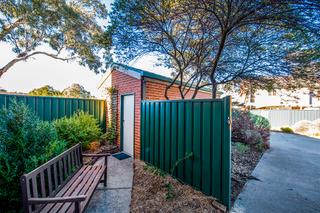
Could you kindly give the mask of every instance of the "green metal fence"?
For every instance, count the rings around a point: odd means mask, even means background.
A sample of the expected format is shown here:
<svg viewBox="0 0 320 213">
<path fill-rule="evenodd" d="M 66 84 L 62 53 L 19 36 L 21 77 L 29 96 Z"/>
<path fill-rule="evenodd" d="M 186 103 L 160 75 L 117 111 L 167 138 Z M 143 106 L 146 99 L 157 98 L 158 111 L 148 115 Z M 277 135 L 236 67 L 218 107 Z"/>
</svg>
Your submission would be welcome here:
<svg viewBox="0 0 320 213">
<path fill-rule="evenodd" d="M 91 99 L 69 98 L 54 97 L 38 96 L 28 96 L 16 95 L 0 94 L 0 107 L 8 107 L 13 99 L 16 99 L 17 101 L 21 101 L 28 105 L 42 120 L 51 121 L 65 116 L 69 117 L 79 110 L 85 111 L 92 115 L 99 121 L 101 127 L 105 132 L 106 126 L 106 117 L 105 100 Z"/>
<path fill-rule="evenodd" d="M 231 180 L 230 173 L 231 166 L 230 116 L 231 105 L 230 96 L 222 99 L 194 100 L 154 101 L 142 101 L 141 108 L 141 159 L 158 167 L 163 170 L 173 174 L 177 178 L 186 183 L 200 190 L 208 195 L 212 195 L 229 208 L 230 204 L 230 184 Z"/>
</svg>

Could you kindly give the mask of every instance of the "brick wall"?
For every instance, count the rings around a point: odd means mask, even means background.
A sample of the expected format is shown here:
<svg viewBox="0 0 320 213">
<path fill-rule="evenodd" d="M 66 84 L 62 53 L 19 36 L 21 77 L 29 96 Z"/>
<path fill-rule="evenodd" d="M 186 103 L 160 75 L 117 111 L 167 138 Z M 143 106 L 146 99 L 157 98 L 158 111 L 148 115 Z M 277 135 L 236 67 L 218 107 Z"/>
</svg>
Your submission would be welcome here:
<svg viewBox="0 0 320 213">
<path fill-rule="evenodd" d="M 134 154 L 135 158 L 140 158 L 140 114 L 141 92 L 141 80 L 132 77 L 128 75 L 118 71 L 113 71 L 112 76 L 112 86 L 116 88 L 117 90 L 117 141 L 119 148 L 120 146 L 120 103 L 121 95 L 132 93 L 134 94 L 135 107 L 135 111 L 134 136 Z"/>
<path fill-rule="evenodd" d="M 165 100 L 165 96 L 164 96 L 167 83 L 161 81 L 155 80 L 147 80 L 146 78 L 144 89 L 145 87 L 144 95 L 144 99 L 147 100 Z M 168 96 L 170 100 L 179 100 L 181 96 L 180 95 L 178 87 L 174 86 L 176 87 L 171 87 L 168 91 Z M 196 98 L 197 99 L 204 99 L 211 98 L 211 94 L 206 92 L 200 91 L 198 91 Z M 191 98 L 193 94 L 193 90 L 187 94 L 186 99 L 191 99 Z"/>
</svg>

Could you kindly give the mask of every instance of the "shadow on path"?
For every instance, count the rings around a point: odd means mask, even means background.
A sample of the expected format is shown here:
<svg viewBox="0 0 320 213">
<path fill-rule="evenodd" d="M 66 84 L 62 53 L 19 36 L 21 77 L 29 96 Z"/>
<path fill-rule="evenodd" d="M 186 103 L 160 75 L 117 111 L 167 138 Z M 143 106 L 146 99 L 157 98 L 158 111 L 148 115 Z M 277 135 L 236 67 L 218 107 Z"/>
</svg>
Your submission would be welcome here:
<svg viewBox="0 0 320 213">
<path fill-rule="evenodd" d="M 246 184 L 243 190 L 238 197 L 231 212 L 236 213 L 270 213 L 287 213 L 285 212 L 296 213 L 304 212 L 313 213 L 320 212 L 320 140 L 304 136 L 280 133 L 271 133 L 271 148 L 263 156 L 252 174 L 261 181 L 249 180 Z"/>
</svg>

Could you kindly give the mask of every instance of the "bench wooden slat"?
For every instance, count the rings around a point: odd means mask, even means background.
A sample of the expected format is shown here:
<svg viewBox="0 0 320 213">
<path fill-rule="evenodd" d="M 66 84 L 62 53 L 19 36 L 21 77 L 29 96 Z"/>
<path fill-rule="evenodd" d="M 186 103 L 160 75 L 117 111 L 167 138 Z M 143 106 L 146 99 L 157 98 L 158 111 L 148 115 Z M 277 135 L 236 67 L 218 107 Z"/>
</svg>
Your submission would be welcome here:
<svg viewBox="0 0 320 213">
<path fill-rule="evenodd" d="M 64 172 L 63 179 L 64 181 L 67 176 L 68 175 L 67 168 L 66 157 L 68 156 L 64 156 L 63 159 L 63 170 Z"/>
<path fill-rule="evenodd" d="M 32 178 L 32 191 L 33 197 L 38 197 L 38 193 L 37 180 L 36 181 L 37 177 L 36 176 Z"/>
<path fill-rule="evenodd" d="M 48 169 L 47 167 L 48 182 L 48 184 L 49 196 L 52 192 L 52 184 L 53 186 L 52 179 L 52 175 L 51 171 L 52 167 L 50 165 Z"/>
<path fill-rule="evenodd" d="M 60 181 L 59 186 L 63 181 L 63 171 L 62 170 L 63 166 L 62 159 L 58 161 L 59 171 L 59 177 Z"/>
<path fill-rule="evenodd" d="M 55 196 L 59 197 L 68 196 L 68 194 L 65 194 L 69 188 L 72 188 L 72 185 L 78 185 L 81 180 L 81 175 L 85 175 L 89 168 L 87 166 L 83 166 L 70 180 Z M 43 212 L 49 212 L 50 210 L 55 204 L 49 204 L 43 208 L 42 211 Z"/>
<path fill-rule="evenodd" d="M 78 187 L 82 189 L 76 194 L 79 195 L 87 195 L 87 199 L 83 202 L 81 204 L 81 209 L 84 209 L 92 194 L 94 190 L 98 184 L 102 175 L 103 175 L 104 169 L 104 167 L 102 166 L 93 166 L 97 168 L 93 168 L 95 169 L 91 170 L 91 173 L 92 171 L 90 179 L 86 180 L 88 181 L 84 183 L 83 181 L 81 184 L 82 185 Z M 63 207 L 59 212 L 61 213 L 68 212 L 74 212 L 74 205 L 69 204 L 71 203 L 66 203 Z"/>
<path fill-rule="evenodd" d="M 64 196 L 69 196 L 84 195 L 80 193 L 82 189 L 88 181 L 95 177 L 93 172 L 98 168 L 92 166 L 88 166 L 86 167 L 90 169 L 85 173 L 85 175 L 81 177 L 83 178 L 78 178 L 79 181 L 78 184 L 73 184 L 73 186 L 67 189 L 66 194 L 65 192 Z M 64 204 L 59 203 L 54 206 L 50 212 L 66 212 L 66 211 L 69 207 L 71 204 L 69 206 L 69 203 L 62 205 Z"/>
<path fill-rule="evenodd" d="M 53 169 L 54 183 L 54 189 L 56 192 L 56 188 L 57 190 L 59 184 L 58 183 L 58 175 L 57 168 L 57 164 L 53 164 Z"/>
<path fill-rule="evenodd" d="M 41 197 L 46 197 L 46 191 L 45 186 L 46 186 L 44 178 L 44 172 L 43 170 L 40 174 L 40 183 L 41 193 Z"/>
</svg>

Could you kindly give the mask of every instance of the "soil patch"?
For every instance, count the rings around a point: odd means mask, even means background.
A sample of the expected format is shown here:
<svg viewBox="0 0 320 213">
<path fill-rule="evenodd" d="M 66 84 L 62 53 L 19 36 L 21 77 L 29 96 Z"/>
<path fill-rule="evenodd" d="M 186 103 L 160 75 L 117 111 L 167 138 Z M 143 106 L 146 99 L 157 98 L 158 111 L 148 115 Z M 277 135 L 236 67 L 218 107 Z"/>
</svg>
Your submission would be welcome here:
<svg viewBox="0 0 320 213">
<path fill-rule="evenodd" d="M 245 184 L 248 179 L 254 179 L 256 178 L 250 175 L 258 163 L 263 153 L 255 148 L 249 148 L 249 150 L 245 151 L 245 152 L 237 150 L 234 143 L 232 143 L 232 186 L 231 201 L 231 205 L 234 205 L 233 204 L 236 199 L 236 198 L 241 191 Z"/>
<path fill-rule="evenodd" d="M 134 164 L 134 175 L 132 195 L 131 206 L 131 212 L 203 212 L 214 212 L 219 213 L 226 212 L 226 208 L 221 204 L 216 201 L 213 197 L 207 196 L 189 186 L 182 183 L 152 166 L 148 165 L 141 161 L 135 159 Z"/>
</svg>

